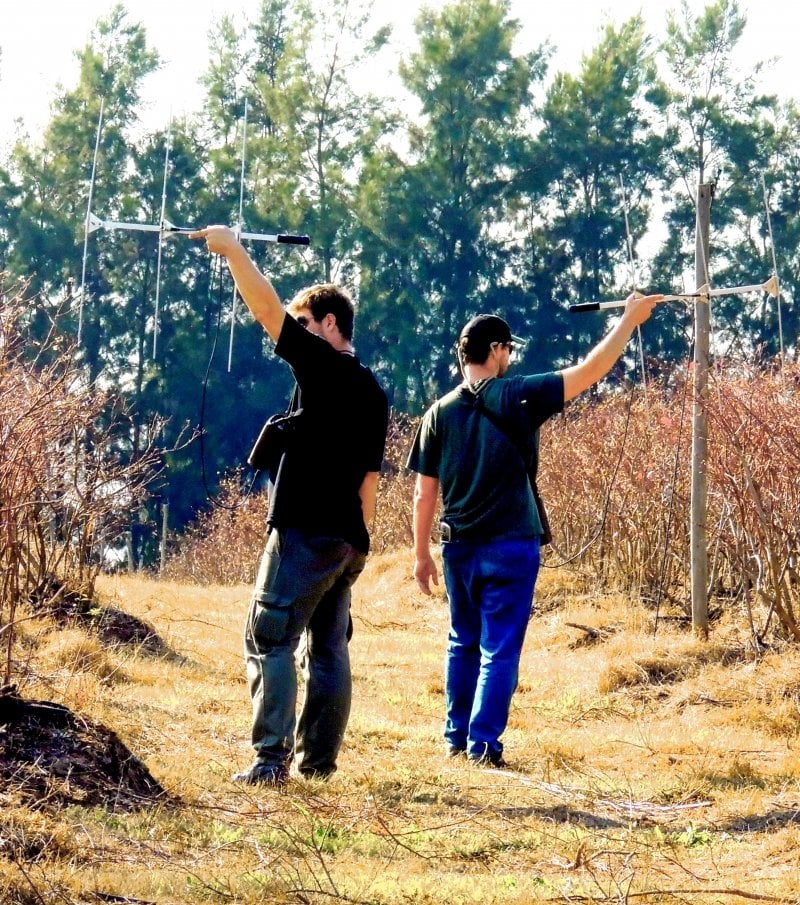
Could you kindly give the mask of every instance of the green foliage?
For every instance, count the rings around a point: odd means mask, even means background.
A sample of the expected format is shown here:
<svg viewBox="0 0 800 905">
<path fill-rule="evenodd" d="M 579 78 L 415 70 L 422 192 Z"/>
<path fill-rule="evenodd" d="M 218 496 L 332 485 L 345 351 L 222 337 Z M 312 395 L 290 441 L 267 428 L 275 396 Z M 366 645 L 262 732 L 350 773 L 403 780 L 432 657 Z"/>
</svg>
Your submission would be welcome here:
<svg viewBox="0 0 800 905">
<path fill-rule="evenodd" d="M 736 0 L 716 0 L 694 17 L 686 3 L 667 17 L 667 36 L 662 49 L 669 72 L 668 85 L 661 101 L 663 130 L 671 137 L 662 180 L 672 199 L 667 214 L 668 238 L 655 256 L 653 273 L 659 284 L 683 291 L 682 273 L 696 273 L 702 283 L 705 270 L 715 285 L 738 285 L 758 282 L 769 276 L 760 175 L 780 165 L 775 152 L 781 138 L 776 126 L 780 116 L 776 99 L 759 93 L 757 79 L 760 65 L 744 75 L 736 70 L 732 57 L 747 22 Z M 751 315 L 753 299 L 732 296 L 721 298 L 714 306 L 715 327 L 721 339 L 719 353 L 732 341 L 747 356 L 765 340 L 758 311 Z M 698 184 L 715 183 L 710 261 L 695 262 L 695 198 Z M 673 358 L 683 354 L 685 343 L 679 333 L 663 340 Z"/>
<path fill-rule="evenodd" d="M 89 236 L 85 287 L 81 287 L 83 235 L 98 123 L 103 112 L 91 208 L 101 218 L 155 224 L 162 213 L 179 226 L 239 222 L 252 231 L 309 233 L 313 242 L 304 250 L 253 244 L 249 251 L 286 300 L 308 283 L 331 279 L 349 285 L 357 300 L 356 344 L 361 358 L 375 370 L 400 414 L 414 415 L 458 379 L 452 346 L 460 326 L 477 311 L 496 311 L 531 341 L 518 368 L 527 373 L 575 362 L 606 327 L 604 317 L 569 315 L 567 302 L 624 296 L 633 282 L 657 290 L 682 289 L 694 255 L 694 197 L 698 181 L 716 178 L 710 267 L 715 284 L 760 282 L 774 269 L 764 198 L 768 203 L 782 291 L 780 340 L 774 300 L 725 296 L 715 302 L 716 352 L 728 356 L 794 354 L 798 324 L 791 302 L 800 274 L 798 110 L 758 92 L 758 68 L 741 76 L 732 61 L 747 24 L 736 0 L 715 0 L 695 16 L 686 4 L 666 15 L 666 39 L 657 47 L 638 16 L 604 28 L 576 71 L 548 74 L 549 46 L 517 52 L 520 29 L 507 0 L 460 0 L 424 8 L 416 21 L 417 44 L 400 63 L 397 77 L 412 99 L 405 114 L 363 78 L 391 40 L 389 31 L 373 26 L 371 3 L 263 0 L 242 27 L 222 16 L 211 32 L 202 112 L 148 134 L 137 119 L 143 79 L 159 65 L 143 28 L 120 4 L 113 8 L 78 53 L 74 84 L 60 91 L 48 126 L 37 140 L 20 140 L 0 168 L 0 268 L 28 280 L 45 301 L 32 312 L 31 334 L 43 340 L 56 310 L 73 336 L 81 326 L 80 362 L 88 381 L 100 381 L 125 395 L 130 431 L 119 443 L 119 456 L 133 461 L 152 440 L 147 427 L 155 413 L 167 419 L 160 442 L 172 448 L 188 426 L 204 437 L 166 455 L 167 474 L 144 520 L 153 550 L 160 503 L 169 502 L 172 529 L 180 529 L 204 507 L 224 476 L 243 462 L 264 417 L 284 407 L 292 379 L 240 302 L 233 312 L 231 281 L 201 247 L 179 238 L 159 246 L 154 233 L 102 231 Z M 686 358 L 691 343 L 690 315 L 677 307 L 660 312 L 647 326 L 647 365 L 665 371 Z M 664 220 L 667 230 L 646 258 L 644 237 Z M 627 260 L 626 213 L 636 264 Z"/>
<path fill-rule="evenodd" d="M 675 844 L 688 849 L 709 846 L 713 841 L 713 836 L 709 831 L 697 829 L 694 824 L 690 824 L 688 828 L 680 833 L 673 834 L 671 838 Z"/>
<path fill-rule="evenodd" d="M 596 48 L 583 58 L 579 74 L 558 73 L 548 91 L 542 111 L 543 127 L 540 143 L 554 211 L 534 227 L 539 234 L 537 246 L 553 249 L 544 260 L 550 271 L 549 316 L 548 334 L 555 337 L 566 329 L 571 331 L 570 360 L 580 355 L 603 327 L 595 318 L 564 324 L 563 303 L 623 296 L 644 278 L 642 263 L 637 261 L 633 274 L 626 246 L 626 215 L 632 237 L 642 237 L 651 214 L 651 201 L 663 160 L 665 141 L 652 129 L 655 110 L 649 96 L 659 85 L 649 40 L 638 15 L 617 28 L 607 25 Z"/>
<path fill-rule="evenodd" d="M 453 382 L 452 342 L 463 323 L 480 309 L 502 310 L 511 288 L 503 285 L 512 247 L 505 232 L 529 140 L 525 134 L 533 84 L 543 76 L 543 50 L 523 56 L 514 55 L 512 46 L 520 24 L 508 18 L 508 3 L 491 0 L 462 0 L 438 10 L 425 9 L 415 23 L 421 46 L 399 68 L 404 84 L 418 98 L 422 120 L 404 123 L 408 152 L 403 159 L 392 146 L 380 148 L 369 158 L 361 190 L 363 202 L 374 199 L 379 208 L 363 232 L 362 284 L 371 305 L 366 313 L 369 329 L 388 337 L 381 356 L 398 407 L 415 410 Z"/>
</svg>

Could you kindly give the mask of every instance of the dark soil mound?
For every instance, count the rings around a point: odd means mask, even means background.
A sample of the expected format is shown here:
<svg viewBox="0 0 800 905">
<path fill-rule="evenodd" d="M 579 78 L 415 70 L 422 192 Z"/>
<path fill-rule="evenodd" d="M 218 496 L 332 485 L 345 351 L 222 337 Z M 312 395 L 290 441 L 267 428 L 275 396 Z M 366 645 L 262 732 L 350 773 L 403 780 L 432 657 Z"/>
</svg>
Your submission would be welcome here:
<svg viewBox="0 0 800 905">
<path fill-rule="evenodd" d="M 26 701 L 18 696 L 13 687 L 0 690 L 0 788 L 3 794 L 41 806 L 71 804 L 102 806 L 111 810 L 129 811 L 145 807 L 155 802 L 169 803 L 168 795 L 142 762 L 135 757 L 112 731 L 75 714 L 66 707 L 43 701 Z"/>
<path fill-rule="evenodd" d="M 62 626 L 78 624 L 94 632 L 106 643 L 135 646 L 141 651 L 156 656 L 172 657 L 176 656 L 151 625 L 144 621 L 115 607 L 101 606 L 78 590 L 70 589 L 51 575 L 29 596 L 30 605 L 36 612 L 48 615 Z"/>
</svg>

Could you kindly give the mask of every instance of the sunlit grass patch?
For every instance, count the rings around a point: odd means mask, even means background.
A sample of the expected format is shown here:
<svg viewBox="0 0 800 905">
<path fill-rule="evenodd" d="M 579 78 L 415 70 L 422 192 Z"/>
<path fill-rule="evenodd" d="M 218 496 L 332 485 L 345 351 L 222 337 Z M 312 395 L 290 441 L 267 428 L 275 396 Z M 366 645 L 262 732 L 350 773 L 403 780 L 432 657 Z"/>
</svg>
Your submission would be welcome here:
<svg viewBox="0 0 800 905">
<path fill-rule="evenodd" d="M 68 671 L 72 673 L 88 673 L 103 681 L 121 681 L 125 679 L 125 674 L 111 652 L 95 636 L 89 635 L 79 629 L 68 629 L 52 633 L 46 644 L 38 650 L 37 661 L 42 669 L 53 668 Z"/>
<path fill-rule="evenodd" d="M 484 770 L 443 755 L 443 672 L 448 616 L 443 598 L 424 599 L 410 586 L 407 557 L 371 558 L 354 595 L 354 702 L 338 772 L 326 782 L 292 778 L 283 792 L 235 785 L 230 776 L 250 762 L 250 709 L 241 654 L 241 634 L 249 588 L 200 588 L 123 575 L 101 581 L 103 602 L 129 609 L 155 626 L 176 656 L 158 659 L 137 650 L 104 650 L 126 679 L 112 684 L 68 661 L 50 671 L 71 676 L 64 697 L 113 727 L 180 803 L 119 815 L 102 808 L 70 807 L 57 816 L 17 809 L 2 839 L 27 838 L 32 881 L 77 905 L 85 889 L 168 905 L 207 902 L 367 902 L 371 905 L 520 903 L 609 896 L 622 889 L 644 904 L 661 902 L 691 874 L 700 887 L 733 886 L 771 896 L 791 890 L 800 862 L 779 843 L 796 844 L 800 763 L 790 744 L 800 658 L 790 647 L 755 659 L 742 656 L 742 640 L 725 626 L 708 646 L 670 625 L 653 636 L 650 617 L 621 595 L 589 596 L 585 588 L 548 578 L 551 607 L 531 618 L 505 742 L 510 771 Z M 24 643 L 36 664 L 58 633 L 43 625 Z M 574 645 L 585 632 L 566 623 L 607 630 L 595 643 Z M 47 670 L 29 685 L 42 697 L 53 693 Z M 0 867 L 11 884 L 21 879 L 0 846 Z"/>
</svg>

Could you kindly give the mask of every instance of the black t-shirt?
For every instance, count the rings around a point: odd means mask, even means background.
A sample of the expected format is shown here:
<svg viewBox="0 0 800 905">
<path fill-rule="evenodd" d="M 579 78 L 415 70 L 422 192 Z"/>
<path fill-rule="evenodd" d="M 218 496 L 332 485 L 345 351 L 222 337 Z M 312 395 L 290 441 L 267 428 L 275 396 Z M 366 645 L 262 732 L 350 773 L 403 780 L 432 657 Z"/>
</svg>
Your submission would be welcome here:
<svg viewBox="0 0 800 905">
<path fill-rule="evenodd" d="M 271 495 L 268 524 L 281 528 L 296 528 L 313 535 L 342 538 L 366 554 L 369 548 L 369 535 L 365 525 L 358 492 L 366 474 L 381 470 L 388 423 L 388 399 L 372 373 L 353 355 L 337 351 L 326 341 L 307 330 L 287 314 L 275 350 L 290 366 L 297 382 L 295 406 L 303 409 L 297 438 L 282 460 Z"/>
</svg>

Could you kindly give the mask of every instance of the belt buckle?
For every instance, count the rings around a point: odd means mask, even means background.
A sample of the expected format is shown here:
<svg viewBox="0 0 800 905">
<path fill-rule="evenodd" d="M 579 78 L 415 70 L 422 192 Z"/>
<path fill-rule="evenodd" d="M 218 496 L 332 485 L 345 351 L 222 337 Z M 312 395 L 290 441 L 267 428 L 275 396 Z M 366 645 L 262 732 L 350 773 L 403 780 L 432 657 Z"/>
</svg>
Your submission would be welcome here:
<svg viewBox="0 0 800 905">
<path fill-rule="evenodd" d="M 447 543 L 452 541 L 452 529 L 450 525 L 444 521 L 440 521 L 439 524 L 441 540 L 442 543 Z"/>
</svg>

